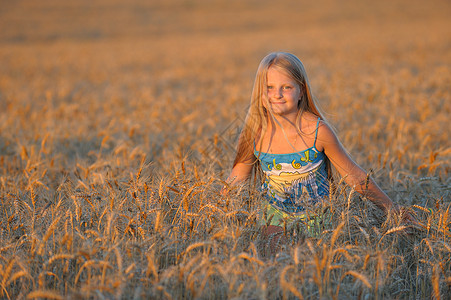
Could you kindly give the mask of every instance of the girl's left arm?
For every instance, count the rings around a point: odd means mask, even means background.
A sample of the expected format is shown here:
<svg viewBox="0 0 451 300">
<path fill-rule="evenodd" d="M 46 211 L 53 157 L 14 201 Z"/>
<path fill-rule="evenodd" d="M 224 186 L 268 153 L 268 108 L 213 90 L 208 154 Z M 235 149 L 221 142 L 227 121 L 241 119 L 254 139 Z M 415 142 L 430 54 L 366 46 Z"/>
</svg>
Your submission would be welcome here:
<svg viewBox="0 0 451 300">
<path fill-rule="evenodd" d="M 325 154 L 349 186 L 353 187 L 359 193 L 367 197 L 377 206 L 386 212 L 392 209 L 398 210 L 398 208 L 388 196 L 360 166 L 355 162 L 351 158 L 344 148 L 331 128 L 326 123 L 322 122 L 318 130 L 317 148 L 322 147 Z"/>
</svg>

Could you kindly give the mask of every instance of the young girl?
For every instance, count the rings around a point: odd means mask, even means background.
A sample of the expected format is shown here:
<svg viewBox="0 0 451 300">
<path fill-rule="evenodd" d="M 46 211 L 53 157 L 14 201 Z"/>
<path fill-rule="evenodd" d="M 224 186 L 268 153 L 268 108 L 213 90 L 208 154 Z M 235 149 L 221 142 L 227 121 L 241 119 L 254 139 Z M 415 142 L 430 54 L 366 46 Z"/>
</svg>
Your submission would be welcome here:
<svg viewBox="0 0 451 300">
<path fill-rule="evenodd" d="M 289 53 L 278 52 L 269 54 L 261 61 L 255 78 L 250 107 L 239 139 L 237 152 L 232 171 L 227 181 L 232 185 L 242 183 L 250 177 L 254 168 L 260 166 L 265 178 L 263 187 L 266 191 L 263 216 L 260 221 L 261 226 L 270 223 L 265 229 L 266 235 L 281 232 L 283 219 L 292 220 L 306 217 L 305 206 L 317 203 L 329 197 L 329 184 L 331 177 L 331 163 L 347 183 L 360 193 L 366 196 L 378 207 L 386 212 L 394 208 L 394 204 L 372 179 L 367 177 L 367 173 L 351 159 L 318 109 L 312 94 L 304 66 L 297 57 Z"/>
</svg>

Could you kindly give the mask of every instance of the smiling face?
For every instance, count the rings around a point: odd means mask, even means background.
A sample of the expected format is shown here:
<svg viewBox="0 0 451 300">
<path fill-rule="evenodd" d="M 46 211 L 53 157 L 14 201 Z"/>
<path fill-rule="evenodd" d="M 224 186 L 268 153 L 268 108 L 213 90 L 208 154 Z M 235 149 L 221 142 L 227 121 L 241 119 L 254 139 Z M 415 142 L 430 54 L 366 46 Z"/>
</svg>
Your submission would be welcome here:
<svg viewBox="0 0 451 300">
<path fill-rule="evenodd" d="M 278 69 L 279 68 L 269 67 L 267 74 L 267 92 L 269 105 L 274 114 L 290 118 L 291 117 L 295 117 L 298 111 L 298 104 L 301 98 L 301 89 L 294 79 L 292 78 L 286 73 Z"/>
</svg>

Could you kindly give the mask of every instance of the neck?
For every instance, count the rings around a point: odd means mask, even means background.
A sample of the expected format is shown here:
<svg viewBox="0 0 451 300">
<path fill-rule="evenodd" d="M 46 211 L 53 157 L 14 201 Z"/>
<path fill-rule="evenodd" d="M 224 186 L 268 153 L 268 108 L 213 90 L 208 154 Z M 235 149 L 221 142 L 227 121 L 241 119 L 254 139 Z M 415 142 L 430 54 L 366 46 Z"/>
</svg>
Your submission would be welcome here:
<svg viewBox="0 0 451 300">
<path fill-rule="evenodd" d="M 282 129 L 286 131 L 291 129 L 295 129 L 296 127 L 296 116 L 297 115 L 294 114 L 286 116 L 277 115 L 274 115 L 275 120 L 270 116 L 268 116 L 268 125 L 274 129 L 277 130 L 277 128 L 282 127 Z"/>
</svg>

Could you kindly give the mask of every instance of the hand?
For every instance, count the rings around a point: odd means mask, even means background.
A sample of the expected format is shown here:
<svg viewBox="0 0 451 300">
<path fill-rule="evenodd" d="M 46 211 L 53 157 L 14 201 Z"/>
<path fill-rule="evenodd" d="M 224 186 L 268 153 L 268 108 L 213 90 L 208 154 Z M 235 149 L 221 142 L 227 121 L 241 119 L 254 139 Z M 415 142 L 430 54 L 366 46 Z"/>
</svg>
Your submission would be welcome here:
<svg viewBox="0 0 451 300">
<path fill-rule="evenodd" d="M 401 220 L 401 223 L 407 225 L 405 226 L 409 226 L 420 227 L 420 224 L 416 218 L 412 215 L 410 210 L 408 208 L 402 207 L 398 207 L 397 210 L 397 212 Z"/>
<path fill-rule="evenodd" d="M 220 192 L 220 195 L 224 197 L 228 195 L 230 191 L 230 190 L 227 186 L 223 186 Z"/>
<path fill-rule="evenodd" d="M 231 184 L 233 184 L 233 183 L 236 178 L 236 176 L 234 177 L 229 177 L 226 181 L 222 181 L 224 184 L 220 192 L 221 195 L 225 197 L 225 196 L 229 195 L 230 190 L 231 188 Z"/>
</svg>

